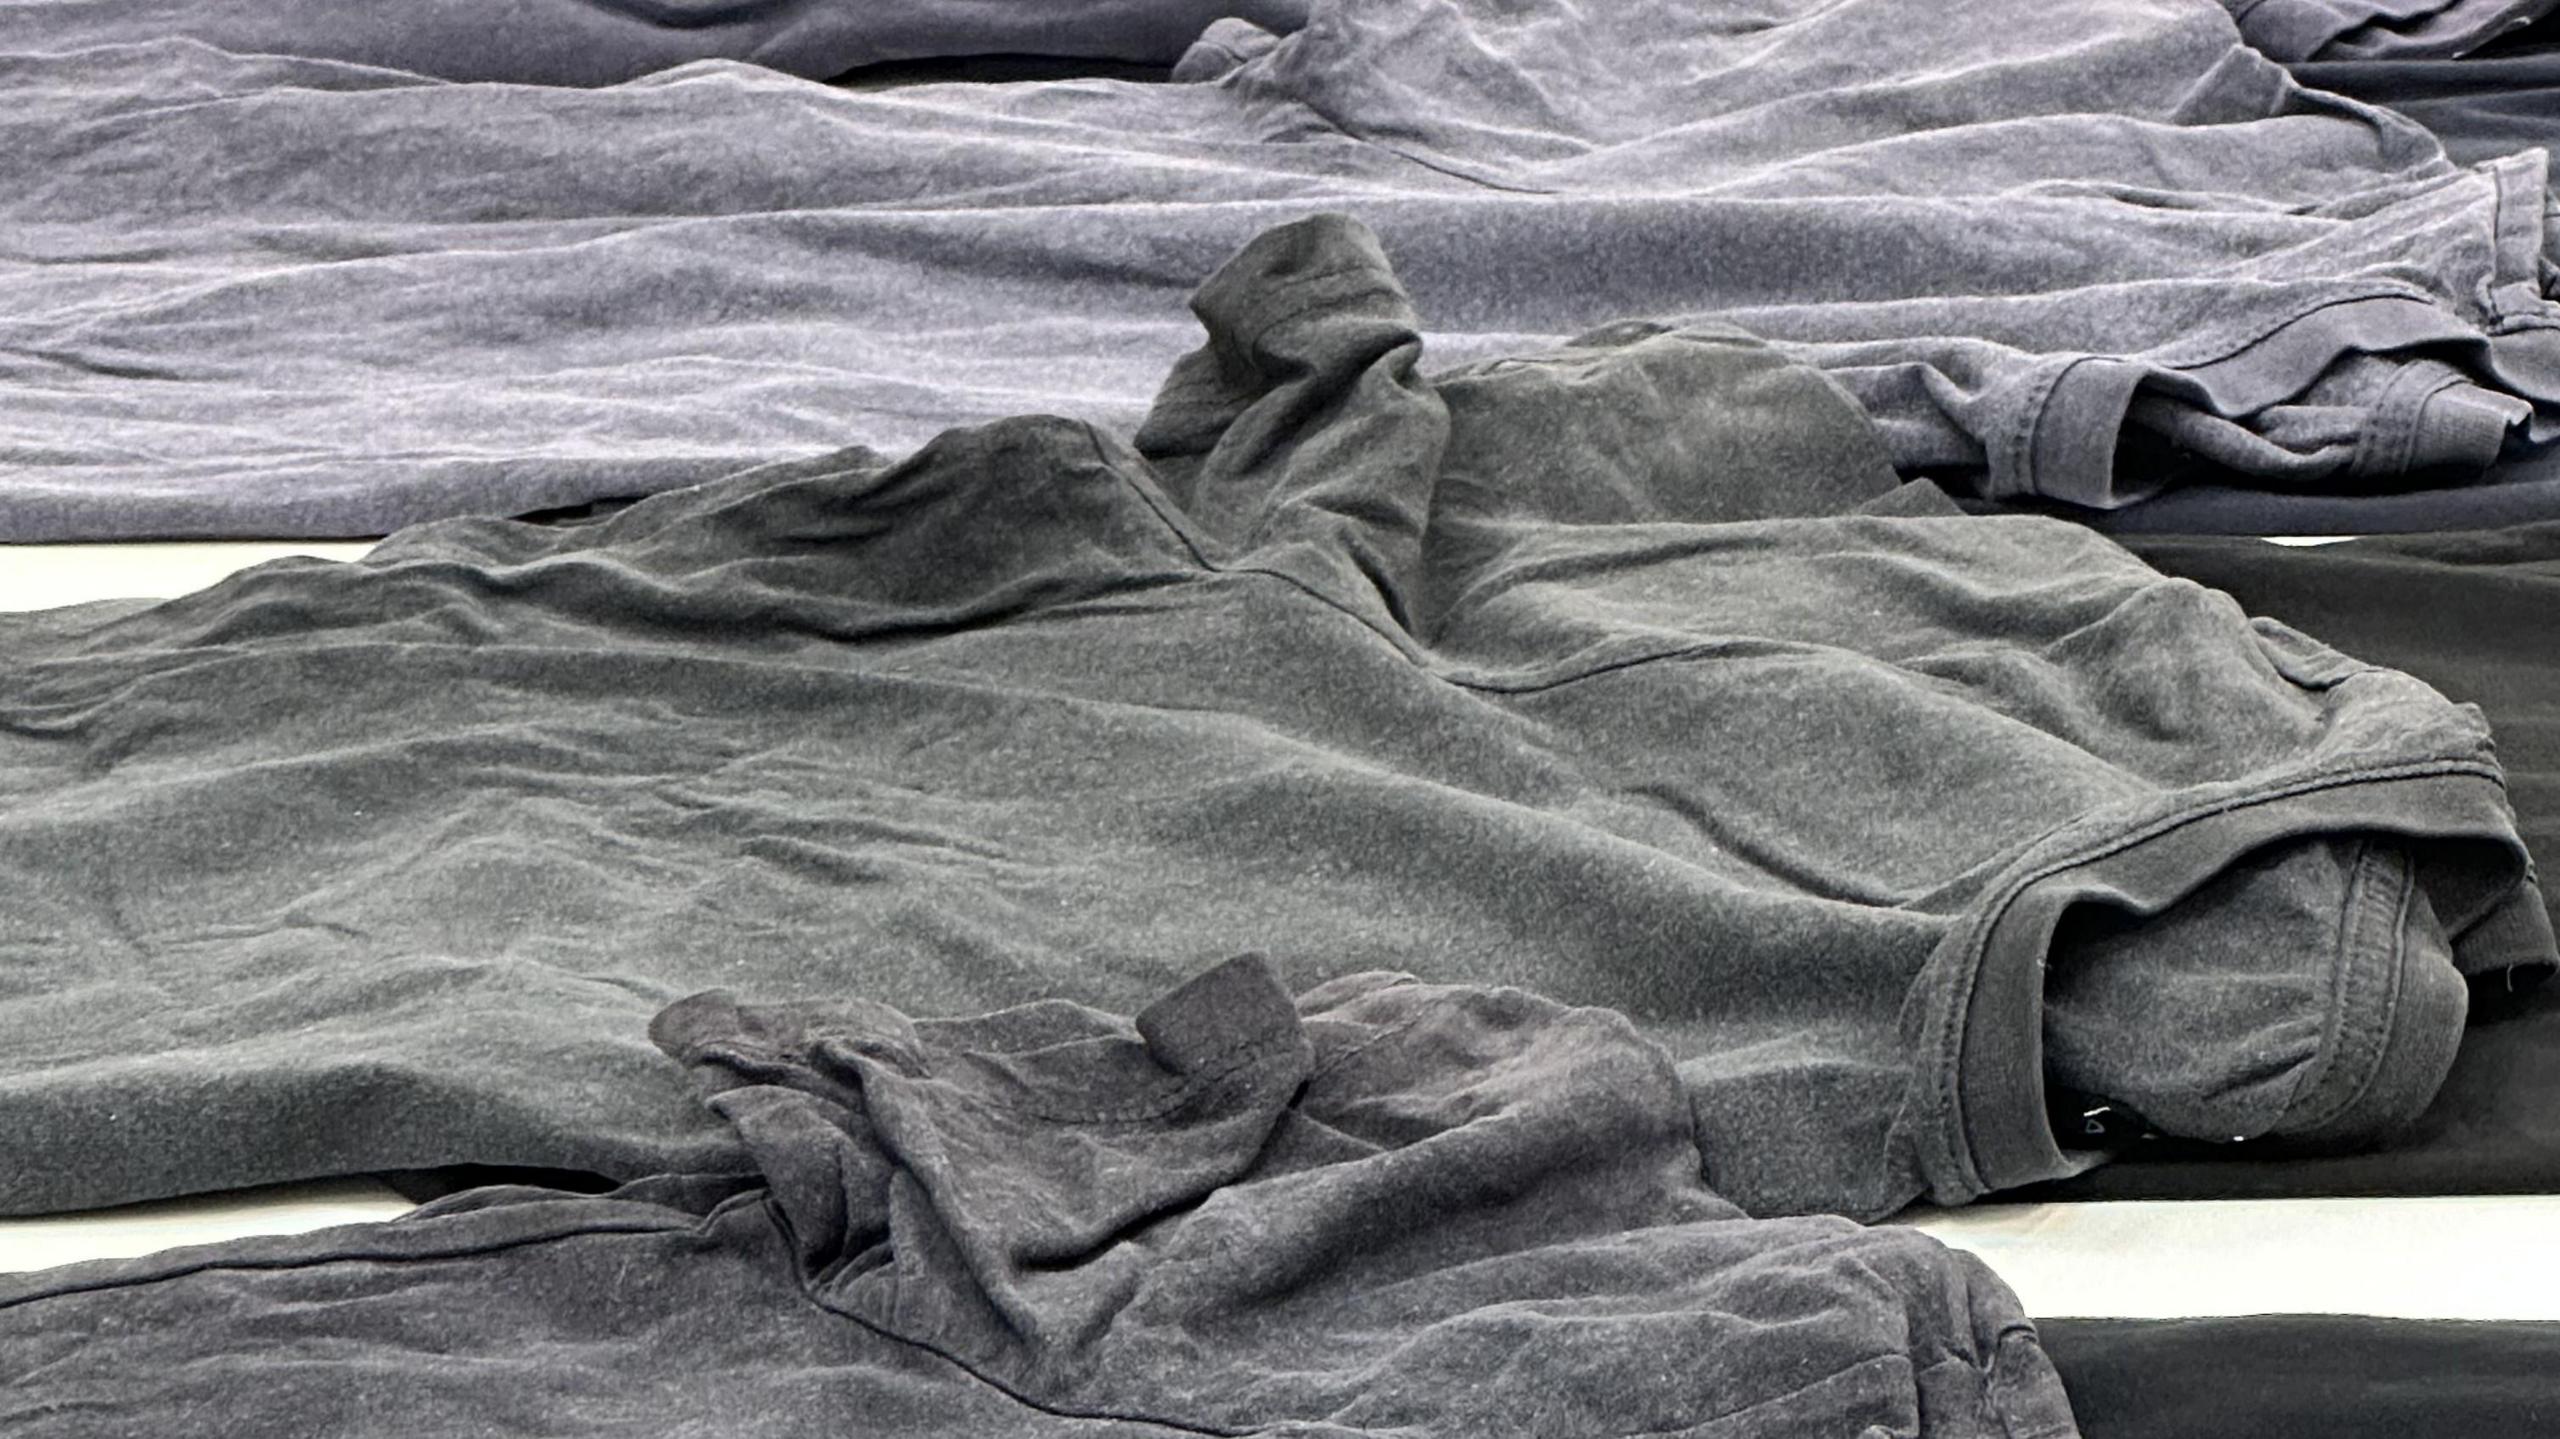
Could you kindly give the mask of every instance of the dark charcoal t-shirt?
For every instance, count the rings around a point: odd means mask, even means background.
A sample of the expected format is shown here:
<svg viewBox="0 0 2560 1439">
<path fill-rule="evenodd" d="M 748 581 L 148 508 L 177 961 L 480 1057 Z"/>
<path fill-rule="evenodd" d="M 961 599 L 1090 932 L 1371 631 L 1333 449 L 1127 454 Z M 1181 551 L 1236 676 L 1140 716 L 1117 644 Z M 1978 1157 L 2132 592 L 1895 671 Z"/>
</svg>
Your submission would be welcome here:
<svg viewBox="0 0 2560 1439">
<path fill-rule="evenodd" d="M 692 1067 L 753 1158 L 752 1179 L 647 1181 L 602 1198 L 520 1189 L 480 1190 L 397 1221 L 0 1278 L 0 1429 L 77 1435 L 716 1435 L 774 1439 L 880 1433 L 927 1439 L 1162 1439 L 1211 1434 L 1327 1439 L 1580 1439 L 1671 1435 L 1906 1435 L 1921 1439 L 2067 1439 L 2066 1399 L 2013 1295 L 1977 1261 L 1911 1231 L 1822 1218 L 1753 1220 L 1710 1190 L 1674 1065 L 1620 1016 L 1504 990 L 1349 975 L 1293 1000 L 1248 957 L 1215 968 L 1127 1021 L 1054 1000 L 961 1021 L 915 1021 L 857 998 L 749 1008 L 718 992 L 687 998 L 658 1019 L 658 1040 Z"/>
<path fill-rule="evenodd" d="M 2545 1439 L 2560 1434 L 2560 1397 L 2552 1378 L 2560 1369 L 2560 1323 L 2405 1320 L 2336 1315 L 2290 1315 L 2166 1320 L 2070 1319 L 2038 1321 L 2042 1343 L 2061 1373 L 2085 1439 L 2198 1439 L 2202 1436 L 2246 1436 L 2250 1439 L 2406 1439 L 2410 1436 L 2498 1436 L 2502 1439 Z"/>
<path fill-rule="evenodd" d="M 2533 148 L 2560 158 L 2560 21 L 2550 21 L 2496 53 L 2451 60 L 2349 61 L 2297 64 L 2290 69 L 2303 84 L 2391 108 L 2425 125 L 2458 163 L 2474 163 Z"/>
</svg>

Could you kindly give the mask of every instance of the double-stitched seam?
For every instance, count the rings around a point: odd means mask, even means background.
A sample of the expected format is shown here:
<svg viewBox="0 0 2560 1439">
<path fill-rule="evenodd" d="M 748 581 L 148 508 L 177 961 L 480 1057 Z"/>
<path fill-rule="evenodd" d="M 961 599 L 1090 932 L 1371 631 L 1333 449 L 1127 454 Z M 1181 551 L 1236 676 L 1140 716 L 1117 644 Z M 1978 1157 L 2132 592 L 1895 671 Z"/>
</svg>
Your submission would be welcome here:
<svg viewBox="0 0 2560 1439">
<path fill-rule="evenodd" d="M 2350 469 L 2360 475 L 2398 474 L 2407 472 L 2423 430 L 2426 409 L 2436 396 L 2464 381 L 2460 373 L 2447 367 L 2438 368 L 2422 363 L 2408 363 L 2398 367 L 2375 400 Z"/>
<path fill-rule="evenodd" d="M 2386 281 L 2358 281 L 2300 303 L 2276 319 L 2260 321 L 2246 338 L 2233 339 L 2240 329 L 2208 329 L 2182 342 L 2173 342 L 2150 353 L 2163 368 L 2192 369 L 2234 358 L 2260 345 L 2286 329 L 2323 310 L 2377 300 L 2404 300 L 2441 310 L 2446 308 L 2446 299 L 2418 286 Z"/>
<path fill-rule="evenodd" d="M 2397 1014 L 2406 943 L 2407 920 L 2415 890 L 2414 867 L 2390 852 L 2367 843 L 2358 845 L 2348 904 L 2342 917 L 2329 1023 L 2331 1053 L 2305 1090 L 2313 1105 L 2297 1115 L 2291 1129 L 2317 1130 L 2351 1109 L 2378 1082 Z"/>
<path fill-rule="evenodd" d="M 2041 433 L 2052 398 L 2065 376 L 2086 365 L 2096 363 L 2101 357 L 2082 354 L 2054 367 L 2032 386 L 2025 400 L 2019 423 L 2007 442 L 2006 473 L 2017 477 L 2012 493 L 2027 495 L 2039 493 L 2039 477 L 2033 461 L 2036 442 Z"/>
<path fill-rule="evenodd" d="M 1703 640 L 1596 662 L 1562 674 L 1511 680 L 1455 672 L 1415 635 L 1382 627 L 1363 613 L 1295 575 L 1262 566 L 1217 559 L 1147 488 L 1116 469 L 1112 470 L 1151 511 L 1203 572 L 1216 576 L 1251 577 L 1277 582 L 1380 637 L 1409 664 L 1435 681 L 1472 693 L 1496 696 L 1536 694 L 1645 665 L 1706 657 L 1740 645 L 1799 650 L 1806 654 L 1840 653 L 1900 669 L 1894 662 L 1837 644 L 1746 636 Z M 2187 582 L 2153 575 L 2144 585 L 2191 585 Z M 1842 516 L 1812 523 L 1827 523 L 1872 517 Z M 1102 441 L 1097 431 L 1091 437 L 1098 446 Z M 2363 665 L 2357 674 L 2375 668 Z"/>
<path fill-rule="evenodd" d="M 2447 302 L 2422 288 L 2388 282 L 2362 282 L 2297 305 L 2277 318 L 2259 321 L 2249 329 L 2211 329 L 2141 354 L 2120 356 L 2085 354 L 2070 357 L 2036 380 L 2021 400 L 2021 420 L 2005 436 L 2000 457 L 2006 460 L 2006 473 L 2017 478 L 2002 493 L 2043 494 L 2033 449 L 2055 396 L 2066 376 L 2100 361 L 2133 365 L 2145 371 L 2191 371 L 2236 359 L 2323 310 L 2378 300 L 2404 300 L 2444 312 Z"/>
<path fill-rule="evenodd" d="M 2530 316 L 2557 323 L 2551 302 L 2541 297 L 2539 284 L 2545 225 L 2544 212 L 2552 198 L 2548 169 L 2540 165 L 2525 168 L 2522 156 L 2507 156 L 2492 164 L 2490 172 L 2497 196 L 2492 222 L 2493 286 L 2490 296 L 2493 317 L 2506 317 L 2504 296 L 2519 287 L 2532 298 L 2515 309 L 2518 318 Z"/>
<path fill-rule="evenodd" d="M 1989 937 L 1997 924 L 2029 889 L 2072 869 L 2134 849 L 2195 822 L 2335 789 L 2394 780 L 2467 777 L 2498 781 L 2502 776 L 2493 766 L 2469 761 L 2436 760 L 2322 773 L 2273 784 L 2244 795 L 2190 804 L 2129 831 L 2090 842 L 2034 867 L 2001 889 L 1991 902 L 1977 910 L 1964 935 L 1965 960 L 1960 977 L 1931 998 L 1928 1024 L 1935 1032 L 1929 1053 L 1934 1062 L 1923 1079 L 1934 1116 L 1930 1131 L 1937 1157 L 1981 1193 L 1983 1182 L 1973 1160 L 1955 1090 L 1966 1015 L 1973 1001 Z"/>
<path fill-rule="evenodd" d="M 403 1264 L 465 1259 L 544 1244 L 596 1236 L 696 1232 L 727 1209 L 748 1199 L 761 1197 L 761 1191 L 725 1200 L 705 1216 L 663 1222 L 590 1223 L 566 1232 L 513 1237 L 501 1240 L 419 1252 L 348 1252 L 273 1259 L 218 1257 L 151 1274 L 62 1284 L 39 1292 L 0 1299 L 0 1311 L 52 1299 L 143 1287 L 215 1272 L 281 1272 L 344 1263 Z"/>
</svg>

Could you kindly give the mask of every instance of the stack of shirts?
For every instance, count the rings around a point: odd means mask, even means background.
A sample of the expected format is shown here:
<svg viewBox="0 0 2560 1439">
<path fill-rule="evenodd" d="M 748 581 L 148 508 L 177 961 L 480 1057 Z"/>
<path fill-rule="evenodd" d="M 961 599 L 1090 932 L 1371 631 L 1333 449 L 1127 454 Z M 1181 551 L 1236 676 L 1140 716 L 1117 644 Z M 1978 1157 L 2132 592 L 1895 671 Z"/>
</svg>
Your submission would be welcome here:
<svg viewBox="0 0 2560 1439">
<path fill-rule="evenodd" d="M 380 67 L 408 16 L 336 5 L 176 7 L 125 0 L 25 0 L 0 8 L 8 264 L 0 272 L 0 539 L 359 534 L 454 513 L 517 513 L 677 487 L 855 442 L 899 454 L 952 426 L 1049 411 L 1127 433 L 1192 337 L 1181 299 L 1255 234 L 1323 210 L 1353 214 L 1382 236 L 1428 320 L 1439 364 L 1522 356 L 1618 319 L 1739 324 L 1846 386 L 1874 421 L 1891 462 L 1996 502 L 2112 512 L 2190 484 L 2336 493 L 2441 483 L 2560 441 L 2560 333 L 2548 295 L 2550 173 L 2530 150 L 2458 166 L 2418 123 L 2299 84 L 2208 0 L 1990 0 L 1958 9 L 1900 0 L 1677 4 L 1320 3 L 1285 33 L 1173 0 L 1162 19 L 1190 35 L 1162 83 L 1097 79 L 834 88 L 735 61 L 700 60 L 606 86 L 567 87 L 663 63 L 664 52 L 529 15 L 495 84 L 485 23 L 469 45 L 424 21 L 402 70 Z M 814 49 L 805 63 L 1033 46 L 1037 35 L 916 0 L 919 35 Z M 743 7 L 701 54 L 796 54 L 846 3 Z M 312 11 L 312 47 L 279 55 L 293 11 Z M 1129 38 L 1134 58 L 1164 58 L 1162 36 Z"/>
<path fill-rule="evenodd" d="M 11 1433 L 1522 1436 L 2347 1433 L 2549 1422 L 2560 1328 L 2299 1320 L 2037 1323 L 1983 1263 L 1885 1217 L 1984 1197 L 2560 1192 L 2556 908 L 2532 856 L 2560 843 L 2560 217 L 2544 152 L 2452 153 L 2418 120 L 2296 77 L 2352 68 L 2383 88 L 2535 61 L 2537 4 L 2064 0 L 1633 5 L 1098 0 L 1073 12 L 807 1 L 682 15 L 568 2 L 509 12 L 63 0 L 1 4 L 0 540 L 395 534 L 359 561 L 279 560 L 184 597 L 0 614 L 0 1214 L 37 1215 L 334 1175 L 385 1174 L 434 1199 L 404 1219 L 0 1277 L 0 1429 Z M 2163 527 L 2441 529 L 2549 507 L 2552 522 L 2300 551 Z"/>
</svg>

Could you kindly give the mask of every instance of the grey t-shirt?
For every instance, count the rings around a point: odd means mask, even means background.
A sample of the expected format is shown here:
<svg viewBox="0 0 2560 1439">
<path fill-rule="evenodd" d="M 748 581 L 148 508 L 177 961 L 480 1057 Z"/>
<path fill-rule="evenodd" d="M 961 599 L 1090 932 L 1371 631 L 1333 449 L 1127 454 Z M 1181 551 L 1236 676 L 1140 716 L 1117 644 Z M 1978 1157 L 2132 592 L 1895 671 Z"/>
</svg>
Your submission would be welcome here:
<svg viewBox="0 0 2560 1439">
<path fill-rule="evenodd" d="M 751 1180 L 652 1180 L 600 1199 L 520 1189 L 480 1190 L 395 1222 L 0 1278 L 0 1424 L 58 1435 L 712 1435 L 783 1439 L 865 1433 L 948 1439 L 1164 1439 L 1210 1434 L 1302 1439 L 1596 1439 L 1677 1434 L 2062 1439 L 2074 1432 L 2062 1387 L 2011 1293 L 1981 1263 L 1910 1231 L 1818 1218 L 1754 1220 L 1711 1191 L 1673 1064 L 1621 1017 L 1505 990 L 1348 975 L 1292 1001 L 1265 965 L 1248 957 L 1216 967 L 1127 1021 L 1056 1001 L 959 1021 L 917 1021 L 854 998 L 745 1009 L 719 993 L 688 998 L 658 1019 L 659 1040 L 693 1067 L 754 1158 Z"/>
<path fill-rule="evenodd" d="M 1734 331 L 1617 327 L 1551 352 L 1428 374 L 1415 314 L 1368 231 L 1329 216 L 1260 237 L 1198 293 L 1206 343 L 1176 366 L 1132 446 L 1068 419 L 1024 418 L 949 434 L 897 465 L 855 452 L 650 499 L 585 528 L 458 520 L 404 532 L 362 562 L 278 561 L 170 603 L 114 603 L 0 620 L 0 1207 L 38 1211 L 315 1174 L 478 1162 L 640 1173 L 723 1167 L 735 1157 L 641 1036 L 664 1003 L 714 985 L 759 1002 L 845 994 L 939 1015 L 1058 995 L 1127 1012 L 1219 956 L 1261 949 L 1295 990 L 1356 969 L 1519 987 L 1629 1014 L 1676 1057 L 1718 1191 L 1754 1214 L 1950 1203 L 2093 1163 L 2054 1146 L 2044 1080 L 2125 1103 L 2179 1134 L 2367 1141 L 2423 1108 L 2460 1038 L 2466 974 L 2547 967 L 2553 954 L 2479 714 L 2150 570 L 2100 535 L 2049 519 L 1960 517 L 1928 486 L 1897 488 L 1870 426 L 1832 382 Z"/>
<path fill-rule="evenodd" d="M 556 86 L 605 85 L 693 61 L 728 59 L 822 80 L 867 66 L 946 57 L 1015 56 L 1173 63 L 1208 23 L 1230 16 L 1284 31 L 1304 22 L 1305 0 L 942 0 L 863 4 L 824 0 L 518 0 L 496 8 L 480 0 L 414 0 L 395 6 L 351 5 L 329 0 L 0 0 L 0 46 L 65 49 L 184 40 L 238 53 L 334 61 L 449 80 Z"/>
<path fill-rule="evenodd" d="M 25 8 L 0 48 L 0 393 L 0 540 L 199 534 L 367 534 L 441 515 L 517 513 L 666 489 L 855 443 L 896 455 L 949 427 L 1039 411 L 1075 415 L 1124 436 L 1190 338 L 1181 297 L 1254 233 L 1320 210 L 1353 213 L 1386 237 L 1451 362 L 1503 357 L 1620 319 L 1735 323 L 1832 372 L 1879 423 L 1893 464 L 2014 497 L 2113 508 L 2197 472 L 2277 487 L 2370 487 L 2414 471 L 2483 469 L 2517 433 L 2560 434 L 2560 314 L 2543 291 L 2548 173 L 2534 155 L 2458 170 L 2417 124 L 2298 86 L 2209 0 L 1779 0 L 1759 7 L 1329 0 L 1285 36 L 1233 19 L 1210 25 L 1164 85 L 1097 79 L 842 91 L 733 61 L 702 61 L 600 89 L 453 82 L 333 61 L 236 54 L 184 40 L 82 48 L 78 4 Z"/>
</svg>

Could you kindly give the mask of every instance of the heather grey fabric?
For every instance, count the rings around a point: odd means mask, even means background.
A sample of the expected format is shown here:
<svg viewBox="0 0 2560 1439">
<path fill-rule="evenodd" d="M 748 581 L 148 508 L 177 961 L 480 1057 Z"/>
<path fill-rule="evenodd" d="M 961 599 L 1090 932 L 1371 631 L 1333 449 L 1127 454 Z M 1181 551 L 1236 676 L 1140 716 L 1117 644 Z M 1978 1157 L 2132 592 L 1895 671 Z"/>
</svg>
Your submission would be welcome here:
<svg viewBox="0 0 2560 1439">
<path fill-rule="evenodd" d="M 64 50 L 180 39 L 234 52 L 337 61 L 443 79 L 562 86 L 600 86 L 699 60 L 737 60 L 801 76 L 826 79 L 863 66 L 918 59 L 1006 54 L 1173 63 L 1209 23 L 1230 15 L 1278 30 L 1304 22 L 1304 0 L 809 0 L 410 0 L 395 6 L 321 0 L 0 0 L 0 49 Z"/>
<path fill-rule="evenodd" d="M 734 62 L 699 62 L 597 90 L 456 83 L 322 60 L 244 57 L 185 40 L 61 50 L 31 17 L 0 67 L 0 537 L 363 533 L 455 513 L 518 513 L 667 489 L 854 443 L 898 455 L 951 426 L 1052 411 L 1128 434 L 1158 376 L 1190 343 L 1181 297 L 1254 233 L 1322 209 L 1357 214 L 1393 245 L 1449 362 L 1496 358 L 1624 318 L 1735 323 L 1832 372 L 1878 420 L 1894 464 L 2016 498 L 2115 508 L 2197 467 L 2273 488 L 2372 487 L 2413 471 L 2483 469 L 2519 431 L 2559 433 L 2560 329 L 2542 284 L 2548 178 L 2539 155 L 2457 170 L 2413 122 L 2299 87 L 2209 0 L 1774 0 L 1752 7 L 1326 0 L 1294 34 L 1220 20 L 1159 85 L 1097 79 L 842 91 Z"/>
<path fill-rule="evenodd" d="M 2527 27 L 2554 10 L 2555 0 L 2223 0 L 2250 44 L 2277 61 L 2343 61 L 2448 58 L 2463 55 Z"/>
<path fill-rule="evenodd" d="M 37 1211 L 311 1174 L 479 1162 L 641 1175 L 737 1162 L 639 1035 L 662 1004 L 713 985 L 758 1003 L 837 993 L 940 1015 L 1058 995 L 1128 1011 L 1218 956 L 1262 949 L 1294 989 L 1363 968 L 1522 988 L 1630 1014 L 1678 1059 L 1716 1190 L 1752 1212 L 1886 1213 L 1921 1195 L 1952 1203 L 2096 1162 L 2055 1148 L 2043 1081 L 2118 1095 L 2198 1134 L 2367 1142 L 2422 1110 L 2459 1041 L 2464 981 L 2554 959 L 2479 715 L 2153 571 L 2077 525 L 1961 516 L 1930 486 L 1896 488 L 1869 426 L 1835 386 L 1736 332 L 1619 326 L 1555 352 L 1425 375 L 1415 316 L 1368 232 L 1330 216 L 1261 237 L 1198 295 L 1208 341 L 1176 367 L 1132 448 L 1074 421 L 1032 417 L 946 435 L 904 464 L 852 452 L 651 499 L 583 528 L 460 520 L 404 532 L 362 562 L 278 561 L 176 602 L 84 607 L 1 619 L 0 1208 Z"/>
<path fill-rule="evenodd" d="M 656 1180 L 603 1199 L 482 1190 L 394 1222 L 0 1279 L 0 1427 L 62 1436 L 213 1432 L 228 1436 L 376 1435 L 1071 1436 L 1269 1435 L 1308 1439 L 1812 1434 L 2054 1439 L 2073 1433 L 2063 1389 L 2012 1294 L 1981 1263 L 1913 1233 L 1828 1219 L 1752 1220 L 1710 1190 L 1674 1067 L 1621 1017 L 1499 989 L 1431 987 L 1391 975 L 1346 976 L 1292 1002 L 1263 963 L 1223 964 L 1125 1022 L 1056 1001 L 962 1021 L 916 1022 L 859 999 L 745 1010 L 717 994 L 687 999 L 658 1020 L 660 1041 L 695 1065 L 757 1161 L 753 1185 Z"/>
</svg>

